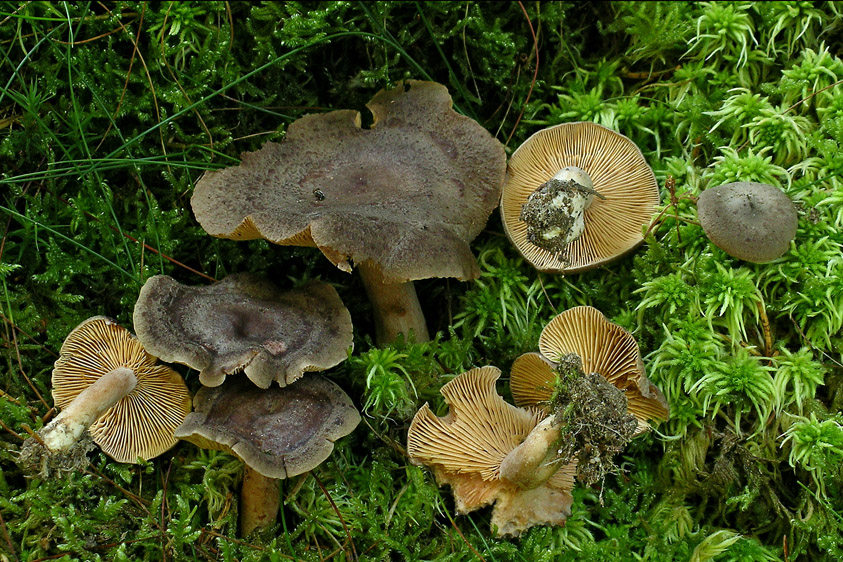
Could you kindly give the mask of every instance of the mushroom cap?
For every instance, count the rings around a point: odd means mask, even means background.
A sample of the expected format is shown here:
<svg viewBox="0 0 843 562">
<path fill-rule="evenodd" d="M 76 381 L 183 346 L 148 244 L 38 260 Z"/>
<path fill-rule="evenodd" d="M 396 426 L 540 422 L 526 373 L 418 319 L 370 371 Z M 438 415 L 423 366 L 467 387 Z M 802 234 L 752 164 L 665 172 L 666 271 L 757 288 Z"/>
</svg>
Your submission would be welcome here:
<svg viewBox="0 0 843 562">
<path fill-rule="evenodd" d="M 621 327 L 607 320 L 598 309 L 588 306 L 579 306 L 567 310 L 552 319 L 543 330 L 539 339 L 540 356 L 529 354 L 520 357 L 513 363 L 510 382 L 516 404 L 522 407 L 530 407 L 550 399 L 555 385 L 556 376 L 553 369 L 560 358 L 569 353 L 576 353 L 582 360 L 584 373 L 598 373 L 618 388 L 625 391 L 629 412 L 639 420 L 639 431 L 648 428 L 647 419 L 667 419 L 669 411 L 666 399 L 661 391 L 646 377 L 638 346 L 633 336 Z"/>
<path fill-rule="evenodd" d="M 502 145 L 478 123 L 453 111 L 451 98 L 444 86 L 433 82 L 409 81 L 395 88 L 378 92 L 367 105 L 375 121 L 369 129 L 362 129 L 360 113 L 350 109 L 303 117 L 290 124 L 283 143 L 267 142 L 259 151 L 243 154 L 241 165 L 205 174 L 196 185 L 191 201 L 198 222 L 212 236 L 236 239 L 264 238 L 279 245 L 317 246 L 337 267 L 350 272 L 349 259 L 357 264 L 368 262 L 381 270 L 386 282 L 395 283 L 434 277 L 476 278 L 480 272 L 468 244 L 479 234 L 499 199 L 506 168 L 506 157 Z"/>
<path fill-rule="evenodd" d="M 173 433 L 189 412 L 191 405 L 190 395 L 181 376 L 169 367 L 156 364 L 156 358 L 149 354 L 132 334 L 113 320 L 103 316 L 95 316 L 84 321 L 70 332 L 62 346 L 52 374 L 52 395 L 57 408 L 65 408 L 84 390 L 103 375 L 119 367 L 130 368 L 138 379 L 134 389 L 96 420 L 88 429 L 93 440 L 108 455 L 120 463 L 136 463 L 138 458 L 149 460 L 170 449 L 177 441 Z"/>
<path fill-rule="evenodd" d="M 627 254 L 643 242 L 643 227 L 648 224 L 659 202 L 659 190 L 654 174 L 636 145 L 625 136 L 593 122 L 562 123 L 539 131 L 525 141 L 511 156 L 501 202 L 501 213 L 506 234 L 525 259 L 538 270 L 553 273 L 574 273 L 592 269 Z M 528 241 L 526 223 L 520 220 L 521 210 L 530 194 L 567 166 L 575 166 L 585 171 L 591 179 L 593 186 L 605 199 L 595 198 L 585 211 L 585 228 L 583 233 L 568 246 L 567 264 L 563 257 L 543 249 Z"/>
<path fill-rule="evenodd" d="M 496 501 L 491 523 L 497 527 L 499 535 L 509 534 L 516 535 L 536 524 L 561 524 L 570 513 L 575 465 L 571 464 L 562 467 L 543 484 L 532 490 L 525 490 L 500 479 L 500 467 L 505 457 L 523 441 L 545 416 L 544 411 L 515 407 L 505 402 L 496 392 L 495 383 L 501 371 L 491 365 L 465 372 L 442 387 L 441 392 L 450 407 L 449 414 L 438 418 L 425 403 L 415 416 L 408 432 L 408 453 L 413 462 L 432 467 L 438 483 L 451 485 L 459 513 L 466 513 Z"/>
<path fill-rule="evenodd" d="M 347 352 L 353 341 L 351 318 L 334 288 L 320 281 L 313 281 L 301 288 L 282 293 L 271 283 L 255 274 L 233 274 L 213 285 L 202 287 L 185 286 L 165 275 L 150 277 L 142 288 L 134 310 L 134 322 L 138 337 L 151 352 L 165 361 L 185 364 L 200 371 L 200 382 L 206 386 L 220 386 L 227 375 L 242 370 L 254 384 L 266 389 L 274 379 L 281 386 L 291 383 L 308 371 L 318 371 L 333 367 L 347 358 Z"/>
<path fill-rule="evenodd" d="M 334 441 L 352 432 L 361 418 L 349 397 L 334 383 L 320 376 L 311 374 L 288 386 L 261 389 L 242 379 L 233 379 L 218 387 L 204 387 L 198 391 L 194 399 L 194 410 L 174 434 L 204 448 L 224 450 L 236 455 L 254 470 L 266 477 L 283 479 L 310 471 L 326 459 L 333 449 Z"/>
<path fill-rule="evenodd" d="M 699 221 L 709 239 L 718 247 L 733 257 L 755 263 L 765 263 L 781 257 L 790 247 L 790 243 L 795 237 L 798 220 L 795 206 L 789 197 L 780 189 L 770 185 L 753 182 L 734 182 L 707 189 L 698 198 L 697 206 Z"/>
</svg>

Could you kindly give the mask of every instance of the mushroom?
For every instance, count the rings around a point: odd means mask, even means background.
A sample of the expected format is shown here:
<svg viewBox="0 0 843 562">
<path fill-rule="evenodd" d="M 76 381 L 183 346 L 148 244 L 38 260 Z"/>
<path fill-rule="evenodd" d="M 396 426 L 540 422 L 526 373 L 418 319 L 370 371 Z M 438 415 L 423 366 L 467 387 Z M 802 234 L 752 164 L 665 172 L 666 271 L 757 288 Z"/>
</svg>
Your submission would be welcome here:
<svg viewBox="0 0 843 562">
<path fill-rule="evenodd" d="M 538 270 L 553 273 L 573 273 L 589 270 L 627 254 L 643 242 L 642 229 L 649 221 L 659 202 L 658 186 L 654 175 L 637 146 L 625 136 L 592 122 L 563 123 L 536 132 L 512 154 L 502 194 L 501 213 L 506 234 L 525 259 Z"/>
<path fill-rule="evenodd" d="M 350 433 L 360 421 L 360 416 L 348 396 L 334 383 L 320 376 L 311 374 L 285 387 L 274 386 L 265 391 L 242 379 L 233 379 L 218 387 L 200 389 L 194 399 L 194 410 L 174 434 L 201 447 L 222 450 L 235 455 L 245 463 L 245 470 L 241 494 L 240 523 L 241 536 L 246 536 L 255 529 L 267 527 L 275 521 L 280 505 L 280 489 L 277 481 L 313 470 L 331 454 L 334 441 Z"/>
<path fill-rule="evenodd" d="M 156 358 L 149 354 L 134 336 L 111 319 L 101 316 L 95 316 L 84 321 L 68 335 L 62 346 L 52 374 L 52 393 L 56 406 L 63 411 L 24 445 L 21 455 L 24 462 L 39 468 L 42 475 L 47 476 L 55 469 L 75 469 L 84 462 L 87 449 L 80 441 L 86 431 L 107 455 L 119 462 L 136 463 L 138 458 L 149 460 L 171 448 L 177 441 L 173 433 L 190 410 L 190 396 L 182 378 L 169 367 L 156 364 Z"/>
<path fill-rule="evenodd" d="M 281 386 L 292 383 L 306 372 L 328 369 L 344 360 L 353 342 L 351 318 L 334 288 L 322 282 L 314 281 L 299 289 L 281 293 L 271 282 L 252 274 L 234 274 L 213 285 L 202 287 L 188 287 L 163 274 L 149 278 L 142 288 L 134 310 L 134 322 L 138 337 L 151 352 L 166 361 L 185 364 L 200 371 L 199 380 L 205 386 L 219 386 L 228 374 L 241 371 L 258 387 L 267 388 L 274 379 Z"/>
<path fill-rule="evenodd" d="M 557 376 L 555 371 L 561 359 L 572 352 L 581 358 L 583 371 L 588 374 L 597 373 L 625 393 L 629 411 L 638 421 L 637 434 L 649 430 L 649 419 L 667 419 L 669 412 L 667 401 L 662 392 L 646 377 L 638 346 L 633 336 L 621 327 L 607 320 L 598 309 L 588 306 L 579 306 L 567 310 L 553 318 L 542 331 L 539 340 L 540 354 L 530 353 L 521 356 L 513 363 L 510 381 L 511 389 L 516 405 L 523 407 L 535 407 L 550 400 L 556 385 Z"/>
<path fill-rule="evenodd" d="M 362 128 L 360 113 L 349 109 L 302 117 L 289 125 L 284 143 L 267 143 L 257 152 L 244 154 L 240 166 L 206 173 L 197 183 L 190 202 L 199 224 L 212 236 L 242 240 L 262 238 L 279 245 L 317 246 L 338 268 L 349 273 L 352 263 L 358 269 L 374 310 L 377 342 L 386 343 L 400 334 L 414 333 L 417 342 L 429 339 L 426 323 L 411 281 L 433 277 L 477 278 L 480 271 L 468 245 L 479 233 L 498 202 L 507 164 L 503 146 L 478 123 L 452 110 L 452 101 L 445 87 L 434 82 L 408 81 L 395 88 L 378 92 L 367 105 L 374 117 L 371 128 Z"/>
<path fill-rule="evenodd" d="M 571 511 L 575 463 L 560 465 L 555 455 L 559 431 L 540 409 L 527 409 L 509 405 L 496 393 L 495 384 L 500 375 L 500 370 L 490 365 L 465 372 L 442 387 L 441 392 L 451 409 L 445 417 L 435 417 L 426 402 L 415 416 L 408 431 L 408 452 L 413 463 L 430 466 L 438 483 L 452 486 L 458 513 L 463 514 L 493 503 L 492 527 L 497 529 L 498 536 L 518 535 L 532 526 L 542 524 L 562 525 Z"/>
<path fill-rule="evenodd" d="M 707 189 L 698 197 L 697 206 L 699 221 L 709 239 L 718 247 L 733 257 L 755 263 L 765 263 L 779 258 L 788 250 L 797 230 L 797 212 L 794 204 L 782 190 L 770 185 L 753 182 L 734 182 Z"/>
</svg>

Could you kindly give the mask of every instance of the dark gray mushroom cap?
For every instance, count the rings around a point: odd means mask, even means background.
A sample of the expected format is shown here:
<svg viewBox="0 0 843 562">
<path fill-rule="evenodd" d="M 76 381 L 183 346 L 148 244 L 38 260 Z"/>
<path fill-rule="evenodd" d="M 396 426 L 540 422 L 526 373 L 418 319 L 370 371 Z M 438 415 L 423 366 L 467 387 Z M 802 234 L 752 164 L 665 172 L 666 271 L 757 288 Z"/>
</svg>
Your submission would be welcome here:
<svg viewBox="0 0 843 562">
<path fill-rule="evenodd" d="M 224 450 L 235 454 L 254 470 L 268 478 L 286 478 L 312 470 L 330 455 L 334 441 L 350 433 L 360 421 L 360 416 L 350 399 L 336 384 L 318 375 L 309 375 L 291 385 L 263 390 L 244 380 L 231 380 L 219 387 L 199 389 L 194 399 L 194 411 L 175 432 L 176 437 L 185 439 L 201 447 Z"/>
<path fill-rule="evenodd" d="M 263 238 L 280 245 L 316 246 L 337 266 L 349 272 L 351 263 L 369 263 L 381 270 L 386 282 L 395 283 L 434 277 L 475 278 L 480 272 L 468 245 L 481 231 L 499 199 L 506 170 L 506 157 L 502 144 L 473 119 L 455 113 L 446 87 L 432 82 L 409 81 L 393 89 L 380 91 L 368 104 L 375 121 L 369 129 L 362 128 L 358 111 L 344 110 L 302 117 L 289 126 L 283 143 L 266 143 L 259 151 L 243 154 L 241 165 L 205 174 L 197 184 L 190 202 L 199 224 L 212 236 L 242 240 Z"/>
<path fill-rule="evenodd" d="M 747 261 L 757 263 L 769 262 L 780 257 L 788 250 L 797 230 L 797 213 L 794 204 L 782 190 L 770 185 L 752 182 L 734 182 L 707 189 L 699 197 L 697 207 L 699 220 L 706 234 L 713 243 L 731 256 Z"/>
<path fill-rule="evenodd" d="M 291 383 L 308 371 L 320 371 L 336 365 L 347 358 L 347 350 L 352 344 L 352 327 L 350 315 L 333 287 L 315 280 L 301 289 L 281 293 L 267 280 L 251 274 L 234 274 L 213 285 L 202 287 L 183 286 L 168 276 L 152 276 L 142 288 L 134 310 L 134 325 L 138 338 L 151 353 L 165 361 L 185 364 L 200 371 L 200 382 L 206 386 L 220 386 L 227 375 L 242 370 L 254 384 L 266 389 L 274 379 L 281 386 Z"/>
</svg>

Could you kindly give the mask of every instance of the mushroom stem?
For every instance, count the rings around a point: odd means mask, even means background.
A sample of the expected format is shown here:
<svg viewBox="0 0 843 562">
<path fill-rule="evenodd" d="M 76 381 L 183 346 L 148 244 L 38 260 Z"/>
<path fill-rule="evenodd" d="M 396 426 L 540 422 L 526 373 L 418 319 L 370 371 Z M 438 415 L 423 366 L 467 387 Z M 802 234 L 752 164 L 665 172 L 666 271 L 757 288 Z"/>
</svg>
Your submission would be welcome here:
<svg viewBox="0 0 843 562">
<path fill-rule="evenodd" d="M 376 329 L 376 341 L 378 345 L 383 345 L 394 341 L 402 332 L 407 338 L 412 330 L 416 342 L 424 342 L 430 339 L 425 320 L 414 286 L 412 282 L 396 283 L 385 282 L 379 267 L 366 263 L 362 263 L 357 266 L 369 299 L 372 304 Z"/>
<path fill-rule="evenodd" d="M 581 236 L 585 229 L 585 219 L 584 214 L 596 197 L 603 198 L 594 188 L 590 176 L 581 168 L 570 166 L 562 169 L 549 180 L 537 188 L 527 199 L 522 208 L 520 220 L 527 224 L 527 241 L 545 250 L 564 255 L 568 245 Z"/>
<path fill-rule="evenodd" d="M 241 494 L 240 509 L 240 533 L 244 538 L 256 529 L 270 527 L 276 520 L 280 505 L 280 491 L 278 479 L 264 476 L 249 466 L 245 465 Z"/>
<path fill-rule="evenodd" d="M 556 461 L 556 443 L 560 435 L 560 429 L 554 416 L 549 416 L 540 422 L 530 433 L 523 442 L 510 452 L 501 463 L 500 472 L 501 479 L 517 485 L 524 489 L 534 489 L 545 482 L 558 471 L 559 465 Z"/>
<path fill-rule="evenodd" d="M 137 378 L 131 369 L 124 367 L 120 367 L 109 372 L 102 376 L 82 392 L 49 424 L 41 430 L 39 434 L 45 445 L 52 453 L 56 453 L 68 450 L 80 439 L 85 430 L 105 412 L 133 390 L 137 383 Z"/>
</svg>

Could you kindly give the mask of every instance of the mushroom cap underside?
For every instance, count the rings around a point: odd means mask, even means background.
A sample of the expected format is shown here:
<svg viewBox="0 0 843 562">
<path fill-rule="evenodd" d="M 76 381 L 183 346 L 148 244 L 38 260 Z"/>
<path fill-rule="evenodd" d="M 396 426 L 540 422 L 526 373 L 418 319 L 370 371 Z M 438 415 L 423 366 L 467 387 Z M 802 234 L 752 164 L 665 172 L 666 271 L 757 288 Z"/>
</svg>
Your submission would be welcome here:
<svg viewBox="0 0 843 562">
<path fill-rule="evenodd" d="M 217 387 L 204 387 L 198 391 L 194 399 L 194 410 L 174 434 L 201 447 L 224 450 L 236 455 L 257 472 L 269 478 L 285 478 L 308 472 L 323 462 L 330 454 L 336 440 L 352 432 L 361 418 L 349 397 L 334 383 L 318 375 L 311 374 L 285 387 L 274 386 L 265 390 L 241 379 L 232 379 Z"/>
<path fill-rule="evenodd" d="M 546 524 L 561 524 L 570 513 L 575 471 L 575 463 L 563 466 L 545 482 L 534 489 L 525 490 L 500 478 L 500 467 L 505 457 L 523 441 L 545 416 L 541 410 L 520 408 L 507 403 L 496 393 L 495 384 L 501 370 L 488 366 L 463 373 L 440 389 L 450 409 L 445 417 L 436 417 L 426 403 L 415 415 L 408 433 L 408 453 L 413 462 L 431 466 L 438 483 L 451 485 L 459 513 L 464 513 L 494 503 L 492 523 L 500 535 L 517 535 L 533 525 Z"/>
<path fill-rule="evenodd" d="M 188 287 L 164 275 L 150 277 L 142 288 L 134 311 L 134 322 L 138 337 L 151 352 L 166 361 L 185 364 L 200 371 L 200 382 L 207 386 L 220 385 L 228 374 L 242 371 L 256 385 L 266 389 L 274 380 L 283 386 L 301 377 L 304 372 L 324 370 L 344 361 L 353 340 L 351 318 L 334 288 L 325 283 L 313 281 L 299 289 L 282 292 L 266 279 L 252 274 L 234 274 L 213 285 L 202 287 Z"/>
<path fill-rule="evenodd" d="M 643 229 L 649 222 L 659 202 L 659 192 L 654 173 L 635 144 L 624 135 L 592 122 L 562 123 L 536 132 L 515 151 L 510 159 L 501 199 L 501 214 L 506 234 L 525 259 L 538 270 L 553 273 L 574 273 L 588 270 L 610 262 L 630 252 L 643 242 Z M 583 234 L 568 245 L 567 256 L 562 256 L 543 249 L 528 240 L 526 223 L 520 219 L 522 207 L 533 192 L 561 170 L 572 165 L 585 171 L 592 180 L 593 188 L 605 199 L 595 198 L 584 212 L 585 225 Z"/>
<path fill-rule="evenodd" d="M 52 374 L 52 393 L 56 407 L 65 408 L 83 391 L 103 375 L 120 367 L 131 369 L 137 379 L 135 388 L 97 419 L 88 429 L 93 440 L 108 455 L 119 462 L 136 463 L 138 458 L 149 460 L 172 448 L 178 442 L 173 433 L 191 409 L 191 398 L 182 377 L 167 366 L 158 364 L 156 358 L 148 353 L 137 339 L 127 330 L 105 316 L 95 316 L 84 321 L 70 332 L 62 346 Z"/>
<path fill-rule="evenodd" d="M 190 202 L 198 221 L 210 235 L 235 239 L 263 238 L 280 245 L 318 246 L 337 267 L 350 271 L 350 262 L 370 264 L 380 269 L 388 283 L 435 277 L 475 278 L 480 272 L 468 245 L 483 228 L 491 212 L 497 205 L 506 171 L 506 158 L 502 145 L 478 123 L 455 112 L 446 87 L 432 82 L 408 81 L 403 85 L 377 93 L 368 104 L 375 122 L 364 130 L 358 111 L 344 110 L 302 117 L 290 125 L 283 143 L 268 142 L 257 152 L 244 154 L 241 165 L 205 174 L 197 184 Z"/>
<path fill-rule="evenodd" d="M 584 373 L 598 373 L 618 388 L 625 391 L 629 411 L 644 425 L 650 419 L 667 419 L 669 411 L 666 399 L 660 390 L 646 377 L 637 342 L 632 335 L 621 327 L 607 320 L 598 309 L 588 306 L 581 306 L 568 309 L 551 320 L 541 333 L 539 341 L 540 354 L 533 353 L 523 355 L 514 362 L 511 373 L 511 388 L 516 404 L 523 407 L 534 406 L 550 399 L 556 382 L 555 365 L 567 353 L 576 353 L 582 360 Z"/>
</svg>

